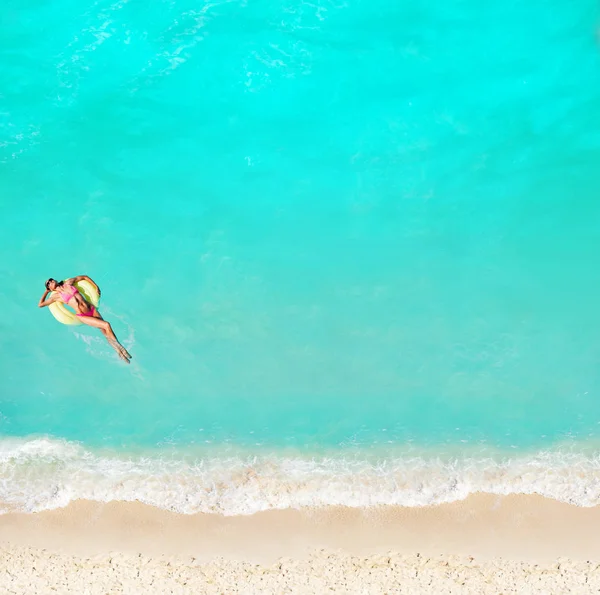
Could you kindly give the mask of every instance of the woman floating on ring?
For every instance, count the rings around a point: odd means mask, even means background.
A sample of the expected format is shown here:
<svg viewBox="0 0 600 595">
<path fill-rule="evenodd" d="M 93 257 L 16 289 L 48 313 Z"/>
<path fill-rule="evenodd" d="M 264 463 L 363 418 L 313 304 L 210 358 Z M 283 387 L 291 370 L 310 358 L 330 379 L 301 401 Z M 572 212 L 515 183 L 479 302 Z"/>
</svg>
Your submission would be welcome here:
<svg viewBox="0 0 600 595">
<path fill-rule="evenodd" d="M 120 357 L 129 365 L 131 356 L 128 352 L 119 342 L 109 322 L 104 320 L 95 306 L 88 302 L 75 285 L 76 283 L 87 282 L 92 285 L 100 297 L 100 290 L 94 281 L 87 276 L 82 275 L 59 282 L 51 278 L 45 283 L 46 289 L 37 306 L 45 307 L 57 302 L 61 302 L 73 308 L 80 322 L 99 329 Z M 55 293 L 49 299 L 45 299 L 51 291 Z"/>
</svg>

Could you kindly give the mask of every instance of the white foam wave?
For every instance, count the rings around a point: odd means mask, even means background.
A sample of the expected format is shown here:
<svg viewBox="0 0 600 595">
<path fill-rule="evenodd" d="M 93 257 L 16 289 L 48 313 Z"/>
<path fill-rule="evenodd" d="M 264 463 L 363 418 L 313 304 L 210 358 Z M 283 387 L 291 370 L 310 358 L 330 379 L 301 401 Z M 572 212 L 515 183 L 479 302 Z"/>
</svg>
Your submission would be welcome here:
<svg viewBox="0 0 600 595">
<path fill-rule="evenodd" d="M 282 456 L 273 454 L 227 456 L 205 453 L 196 457 L 168 455 L 124 455 L 95 453 L 76 443 L 44 438 L 27 440 L 5 439 L 0 441 L 0 512 L 17 510 L 31 512 L 61 507 L 76 499 L 100 501 L 139 501 L 155 506 L 184 513 L 209 512 L 227 515 L 248 514 L 263 510 L 338 505 L 365 507 L 380 505 L 421 506 L 461 500 L 476 491 L 504 495 L 515 493 L 537 494 L 582 506 L 592 506 L 600 503 L 600 457 L 566 452 L 540 452 L 526 456 L 500 460 L 480 458 L 445 460 L 410 456 L 373 460 L 359 458 Z"/>
</svg>

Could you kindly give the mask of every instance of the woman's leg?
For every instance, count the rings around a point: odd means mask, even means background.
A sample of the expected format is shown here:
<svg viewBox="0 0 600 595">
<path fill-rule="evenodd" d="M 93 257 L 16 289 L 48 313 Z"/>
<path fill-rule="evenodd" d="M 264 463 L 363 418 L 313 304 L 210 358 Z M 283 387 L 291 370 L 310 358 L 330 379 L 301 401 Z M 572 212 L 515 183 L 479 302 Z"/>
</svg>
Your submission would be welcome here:
<svg viewBox="0 0 600 595">
<path fill-rule="evenodd" d="M 115 350 L 121 359 L 129 363 L 131 356 L 123 346 L 119 342 L 109 322 L 103 319 L 96 309 L 94 316 L 83 316 L 79 317 L 81 322 L 90 326 L 100 329 L 103 334 L 109 343 Z"/>
</svg>

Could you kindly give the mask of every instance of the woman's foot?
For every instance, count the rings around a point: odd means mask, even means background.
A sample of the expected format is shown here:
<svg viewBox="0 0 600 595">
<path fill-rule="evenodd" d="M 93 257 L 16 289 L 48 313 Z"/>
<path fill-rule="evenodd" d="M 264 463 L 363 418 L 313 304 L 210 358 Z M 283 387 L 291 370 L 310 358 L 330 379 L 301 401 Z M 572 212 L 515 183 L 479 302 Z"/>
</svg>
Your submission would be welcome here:
<svg viewBox="0 0 600 595">
<path fill-rule="evenodd" d="M 125 363 L 130 364 L 130 360 L 121 350 L 117 350 L 117 353 L 119 356 Z"/>
<path fill-rule="evenodd" d="M 124 347 L 117 342 L 115 342 L 111 341 L 111 344 L 115 350 L 118 356 L 124 361 L 129 364 L 130 362 L 131 357 L 130 355 Z"/>
</svg>

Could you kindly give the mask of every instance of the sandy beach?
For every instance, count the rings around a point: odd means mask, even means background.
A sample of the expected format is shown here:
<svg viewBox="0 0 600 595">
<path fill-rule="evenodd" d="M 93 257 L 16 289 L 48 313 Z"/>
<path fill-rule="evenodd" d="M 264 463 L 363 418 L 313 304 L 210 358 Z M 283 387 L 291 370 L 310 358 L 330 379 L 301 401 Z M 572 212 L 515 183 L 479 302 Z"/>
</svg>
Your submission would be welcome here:
<svg viewBox="0 0 600 595">
<path fill-rule="evenodd" d="M 464 501 L 434 507 L 414 508 L 386 507 L 369 509 L 327 508 L 312 510 L 268 511 L 249 516 L 181 515 L 135 503 L 114 502 L 107 504 L 79 501 L 63 509 L 33 514 L 10 513 L 0 517 L 0 593 L 325 593 L 589 593 L 600 590 L 600 508 L 581 508 L 535 496 L 506 496 L 474 495 Z"/>
</svg>

